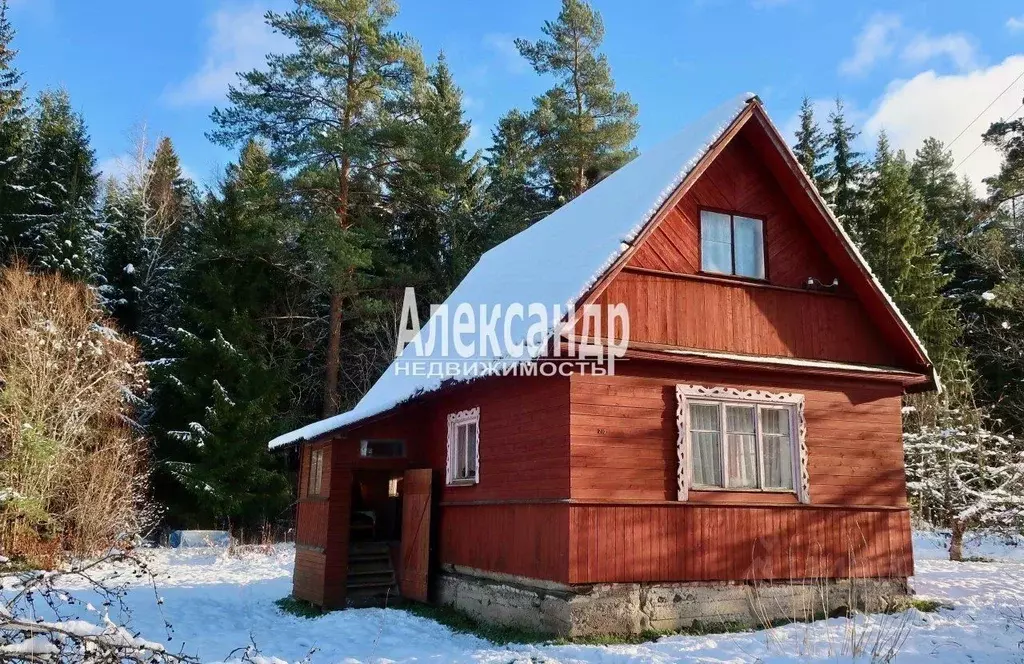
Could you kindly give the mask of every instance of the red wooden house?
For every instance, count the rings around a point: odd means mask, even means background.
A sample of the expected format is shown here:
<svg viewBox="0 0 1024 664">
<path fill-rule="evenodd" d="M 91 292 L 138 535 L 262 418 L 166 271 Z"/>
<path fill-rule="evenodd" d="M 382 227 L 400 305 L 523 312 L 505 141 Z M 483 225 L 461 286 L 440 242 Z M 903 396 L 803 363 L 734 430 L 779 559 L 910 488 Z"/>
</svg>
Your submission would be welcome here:
<svg viewBox="0 0 1024 664">
<path fill-rule="evenodd" d="M 773 607 L 833 589 L 826 610 L 851 601 L 844 585 L 857 578 L 868 591 L 858 602 L 904 587 L 913 567 L 901 437 L 901 395 L 939 387 L 925 350 L 830 212 L 755 96 L 745 96 L 696 121 L 675 138 L 639 157 L 560 210 L 485 255 L 448 302 L 625 304 L 631 321 L 628 350 L 609 376 L 576 369 L 543 375 L 492 375 L 463 380 L 388 371 L 354 410 L 279 437 L 271 445 L 302 444 L 294 595 L 328 607 L 340 607 L 355 595 L 397 585 L 404 597 L 448 603 L 487 619 L 565 634 L 678 627 L 696 620 L 752 621 L 755 596 L 770 597 Z M 575 326 L 545 330 L 547 349 L 563 345 Z M 500 352 L 483 359 L 501 364 Z"/>
</svg>

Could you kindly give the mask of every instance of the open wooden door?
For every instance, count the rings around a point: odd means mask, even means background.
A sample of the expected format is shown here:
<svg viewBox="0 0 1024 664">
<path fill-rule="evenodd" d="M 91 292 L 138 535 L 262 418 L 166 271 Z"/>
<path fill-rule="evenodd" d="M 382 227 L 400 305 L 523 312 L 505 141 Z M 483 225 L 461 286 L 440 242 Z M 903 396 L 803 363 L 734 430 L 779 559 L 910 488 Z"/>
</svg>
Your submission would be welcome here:
<svg viewBox="0 0 1024 664">
<path fill-rule="evenodd" d="M 405 471 L 403 485 L 403 509 L 402 516 L 400 590 L 403 597 L 423 602 L 428 602 L 428 585 L 430 553 L 432 469 L 414 469 Z"/>
</svg>

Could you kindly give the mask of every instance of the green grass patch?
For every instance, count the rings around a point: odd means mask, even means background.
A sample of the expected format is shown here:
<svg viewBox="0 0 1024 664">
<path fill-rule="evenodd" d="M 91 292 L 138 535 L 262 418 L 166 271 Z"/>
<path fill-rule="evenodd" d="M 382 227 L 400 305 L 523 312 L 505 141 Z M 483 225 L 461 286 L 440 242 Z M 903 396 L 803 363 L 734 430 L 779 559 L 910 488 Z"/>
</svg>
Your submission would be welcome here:
<svg viewBox="0 0 1024 664">
<path fill-rule="evenodd" d="M 592 635 L 567 638 L 558 638 L 551 640 L 551 644 L 560 645 L 635 645 L 652 642 L 664 637 L 677 636 L 702 636 L 712 634 L 747 632 L 752 630 L 748 627 L 737 623 L 723 622 L 707 622 L 695 621 L 691 626 L 675 630 L 648 630 L 635 634 L 616 634 Z"/>
<path fill-rule="evenodd" d="M 40 566 L 35 564 L 30 560 L 24 557 L 19 557 L 10 558 L 7 562 L 0 563 L 0 574 L 16 574 L 40 570 Z"/>
<path fill-rule="evenodd" d="M 954 608 L 952 604 L 942 602 L 938 600 L 918 597 L 905 596 L 894 598 L 881 613 L 890 614 L 899 613 L 911 609 L 915 609 L 923 613 L 934 613 L 942 609 L 950 609 Z"/>
<path fill-rule="evenodd" d="M 924 613 L 933 613 L 943 609 L 952 609 L 953 605 L 933 599 L 913 598 L 908 598 L 905 608 L 913 608 Z"/>
<path fill-rule="evenodd" d="M 962 558 L 962 562 L 987 563 L 992 563 L 996 561 L 992 558 L 981 556 L 969 556 Z"/>
<path fill-rule="evenodd" d="M 320 607 L 310 602 L 296 598 L 292 596 L 288 596 L 277 600 L 274 603 L 282 612 L 299 617 L 309 619 L 318 618 L 328 613 Z"/>
<path fill-rule="evenodd" d="M 498 645 L 547 643 L 551 641 L 551 636 L 519 628 L 492 625 L 479 621 L 459 610 L 445 606 L 435 606 L 412 602 L 407 602 L 395 607 L 417 616 L 429 619 L 439 623 L 458 633 L 474 635 Z"/>
<path fill-rule="evenodd" d="M 611 634 L 574 637 L 557 637 L 520 628 L 496 626 L 478 620 L 455 608 L 408 602 L 395 607 L 415 615 L 432 620 L 446 626 L 454 632 L 473 635 L 498 645 L 519 644 L 586 645 L 633 645 L 651 642 L 663 637 L 681 635 L 703 635 L 751 631 L 740 623 L 695 621 L 691 627 L 679 630 L 649 630 L 636 634 Z"/>
</svg>

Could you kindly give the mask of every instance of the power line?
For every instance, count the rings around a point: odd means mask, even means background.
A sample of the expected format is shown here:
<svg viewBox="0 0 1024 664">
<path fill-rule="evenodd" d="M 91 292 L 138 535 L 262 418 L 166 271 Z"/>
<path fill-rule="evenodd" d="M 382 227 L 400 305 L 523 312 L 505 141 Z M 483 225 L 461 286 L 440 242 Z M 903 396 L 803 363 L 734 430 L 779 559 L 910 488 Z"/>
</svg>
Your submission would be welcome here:
<svg viewBox="0 0 1024 664">
<path fill-rule="evenodd" d="M 947 149 L 951 148 L 954 143 L 961 138 L 972 125 L 979 119 L 1004 95 L 1020 80 L 1024 77 L 1024 71 L 1023 71 L 998 95 L 969 123 L 958 133 L 956 137 L 945 146 Z"/>
<path fill-rule="evenodd" d="M 958 163 L 954 166 L 953 171 L 957 170 L 962 165 L 985 144 L 983 139 L 973 150 Z M 1007 122 L 1013 119 L 1024 107 L 1024 102 L 1007 118 Z"/>
</svg>

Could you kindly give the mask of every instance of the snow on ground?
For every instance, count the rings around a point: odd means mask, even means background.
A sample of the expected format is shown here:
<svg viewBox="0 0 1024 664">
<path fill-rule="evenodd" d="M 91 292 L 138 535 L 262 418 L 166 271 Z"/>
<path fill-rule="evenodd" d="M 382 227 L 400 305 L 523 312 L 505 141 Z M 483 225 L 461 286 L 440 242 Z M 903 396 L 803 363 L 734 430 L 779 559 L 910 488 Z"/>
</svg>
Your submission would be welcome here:
<svg viewBox="0 0 1024 664">
<path fill-rule="evenodd" d="M 941 536 L 918 532 L 914 538 L 917 573 L 911 584 L 920 596 L 941 600 L 955 606 L 935 613 L 907 612 L 893 616 L 858 617 L 856 622 L 838 619 L 747 633 L 703 636 L 673 636 L 638 645 L 597 646 L 577 645 L 523 645 L 497 646 L 473 636 L 453 633 L 439 624 L 396 610 L 366 609 L 334 612 L 313 620 L 283 614 L 273 602 L 289 593 L 294 548 L 280 545 L 268 553 L 253 552 L 232 556 L 217 550 L 187 549 L 155 549 L 142 552 L 154 570 L 163 604 L 158 606 L 152 591 L 123 569 L 111 568 L 102 571 L 109 579 L 136 585 L 128 594 L 135 629 L 151 640 L 165 639 L 164 617 L 174 626 L 173 640 L 166 644 L 171 651 L 181 648 L 208 661 L 224 661 L 234 649 L 254 641 L 262 653 L 291 662 L 301 660 L 315 647 L 311 662 L 355 664 L 360 662 L 603 663 L 692 661 L 713 663 L 825 661 L 830 662 L 871 661 L 868 654 L 855 661 L 849 654 L 851 634 L 868 648 L 882 636 L 891 639 L 904 630 L 908 633 L 895 661 L 903 663 L 935 662 L 984 664 L 1024 661 L 1024 631 L 1019 620 L 1024 602 L 1024 547 L 992 540 L 968 542 L 965 555 L 991 557 L 995 562 L 952 563 L 946 560 Z M 71 587 L 74 595 L 90 599 L 88 591 Z"/>
</svg>

